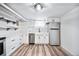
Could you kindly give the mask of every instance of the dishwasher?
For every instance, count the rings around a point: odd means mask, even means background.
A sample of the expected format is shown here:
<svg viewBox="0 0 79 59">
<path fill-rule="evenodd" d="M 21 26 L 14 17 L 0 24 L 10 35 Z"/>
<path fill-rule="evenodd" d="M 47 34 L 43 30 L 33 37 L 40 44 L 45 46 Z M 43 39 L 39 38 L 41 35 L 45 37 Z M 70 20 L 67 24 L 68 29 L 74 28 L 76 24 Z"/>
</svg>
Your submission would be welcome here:
<svg viewBox="0 0 79 59">
<path fill-rule="evenodd" d="M 34 44 L 35 42 L 35 34 L 33 33 L 29 33 L 29 44 Z"/>
</svg>

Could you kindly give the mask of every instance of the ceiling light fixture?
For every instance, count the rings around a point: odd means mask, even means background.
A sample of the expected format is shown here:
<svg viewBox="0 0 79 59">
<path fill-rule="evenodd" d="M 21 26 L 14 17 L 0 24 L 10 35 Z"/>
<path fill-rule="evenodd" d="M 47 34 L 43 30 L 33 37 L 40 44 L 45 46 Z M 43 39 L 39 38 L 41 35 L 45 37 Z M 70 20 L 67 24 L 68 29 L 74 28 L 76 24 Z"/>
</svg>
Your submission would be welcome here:
<svg viewBox="0 0 79 59">
<path fill-rule="evenodd" d="M 43 9 L 43 5 L 40 3 L 35 3 L 34 5 L 34 9 L 38 10 L 39 11 Z"/>
</svg>

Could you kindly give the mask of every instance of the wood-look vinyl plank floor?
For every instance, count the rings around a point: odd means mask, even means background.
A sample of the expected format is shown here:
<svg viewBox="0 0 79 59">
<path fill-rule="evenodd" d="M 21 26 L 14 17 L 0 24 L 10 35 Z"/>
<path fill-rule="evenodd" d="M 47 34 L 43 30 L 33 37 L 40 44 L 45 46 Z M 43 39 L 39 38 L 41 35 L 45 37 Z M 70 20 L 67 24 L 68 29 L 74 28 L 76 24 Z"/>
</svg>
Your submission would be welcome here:
<svg viewBox="0 0 79 59">
<path fill-rule="evenodd" d="M 49 53 L 49 48 L 46 46 L 48 45 L 44 45 L 45 50 L 46 54 L 46 56 L 51 56 L 50 51 Z"/>
<path fill-rule="evenodd" d="M 47 56 L 46 55 L 45 49 L 43 44 L 42 46 L 42 50 L 43 56 Z"/>
<path fill-rule="evenodd" d="M 27 46 L 27 49 L 26 47 L 24 51 L 21 55 L 21 56 L 25 56 L 25 55 L 29 49 L 30 46 Z"/>
<path fill-rule="evenodd" d="M 57 56 L 56 53 L 55 53 L 50 45 L 47 45 L 48 49 L 49 47 L 49 51 L 51 55 L 52 56 Z"/>
<path fill-rule="evenodd" d="M 65 56 L 69 56 L 63 51 L 62 51 L 61 47 L 57 46 L 56 48 L 60 50 L 64 55 Z"/>
<path fill-rule="evenodd" d="M 31 44 L 30 46 L 26 51 L 24 56 L 31 56 L 32 48 L 33 48 Z"/>
<path fill-rule="evenodd" d="M 16 50 L 16 51 L 11 54 L 11 56 L 69 56 L 64 52 L 63 52 L 60 46 L 53 46 L 45 44 L 37 44 L 33 45 L 23 45 Z"/>
<path fill-rule="evenodd" d="M 58 48 L 54 46 L 52 47 L 58 56 L 64 56 L 64 54 L 60 51 L 58 50 L 60 49 L 56 49 Z"/>
</svg>

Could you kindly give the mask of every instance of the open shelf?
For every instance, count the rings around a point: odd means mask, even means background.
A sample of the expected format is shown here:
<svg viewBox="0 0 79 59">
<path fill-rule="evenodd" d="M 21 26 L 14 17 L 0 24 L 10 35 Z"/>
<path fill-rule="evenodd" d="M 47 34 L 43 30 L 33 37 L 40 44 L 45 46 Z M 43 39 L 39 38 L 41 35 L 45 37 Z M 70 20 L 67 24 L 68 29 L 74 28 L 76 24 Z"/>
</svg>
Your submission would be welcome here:
<svg viewBox="0 0 79 59">
<path fill-rule="evenodd" d="M 17 22 L 5 19 L 4 17 L 0 17 L 0 21 L 2 21 L 0 28 L 0 30 L 5 30 L 6 29 L 7 30 L 12 29 L 17 30 L 18 29 Z M 4 25 L 4 23 L 5 23 L 5 24 Z"/>
</svg>

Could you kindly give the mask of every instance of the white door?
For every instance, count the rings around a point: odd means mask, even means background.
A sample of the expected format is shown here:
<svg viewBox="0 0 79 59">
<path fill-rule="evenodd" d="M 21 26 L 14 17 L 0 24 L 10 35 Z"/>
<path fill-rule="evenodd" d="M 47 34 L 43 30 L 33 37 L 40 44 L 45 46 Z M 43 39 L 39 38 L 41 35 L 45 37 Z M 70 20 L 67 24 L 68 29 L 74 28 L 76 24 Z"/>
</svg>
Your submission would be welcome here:
<svg viewBox="0 0 79 59">
<path fill-rule="evenodd" d="M 59 45 L 59 30 L 50 30 L 50 45 Z"/>
</svg>

